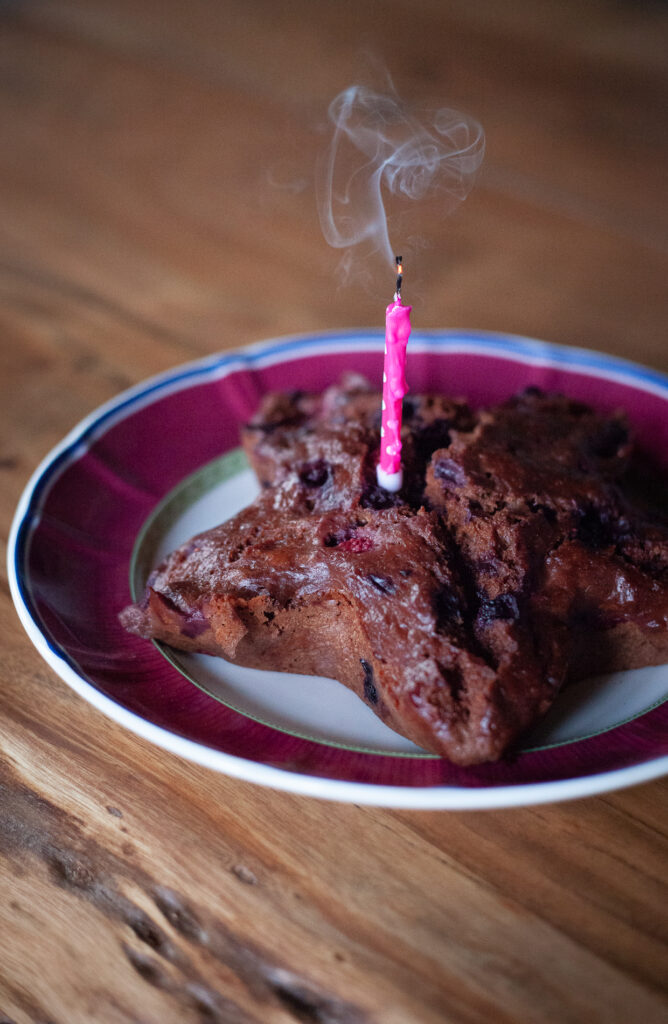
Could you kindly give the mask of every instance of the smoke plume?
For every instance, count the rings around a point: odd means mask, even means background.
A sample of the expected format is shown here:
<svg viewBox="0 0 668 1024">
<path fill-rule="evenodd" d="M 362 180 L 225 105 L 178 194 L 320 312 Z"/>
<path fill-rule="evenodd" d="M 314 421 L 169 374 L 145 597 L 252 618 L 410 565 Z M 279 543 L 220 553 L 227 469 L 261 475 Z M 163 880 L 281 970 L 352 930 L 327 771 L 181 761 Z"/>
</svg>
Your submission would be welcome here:
<svg viewBox="0 0 668 1024">
<path fill-rule="evenodd" d="M 325 238 L 330 245 L 347 251 L 342 262 L 343 269 L 350 268 L 353 262 L 352 251 L 364 257 L 376 253 L 394 267 L 395 245 L 400 252 L 407 247 L 407 236 L 391 239 L 390 232 L 396 220 L 406 221 L 407 204 L 428 198 L 436 215 L 449 213 L 468 196 L 483 158 L 485 145 L 483 128 L 476 121 L 454 110 L 443 108 L 432 114 L 419 117 L 408 112 L 395 94 L 383 94 L 355 84 L 341 92 L 328 107 L 333 130 L 329 144 L 319 163 L 316 184 L 319 217 Z"/>
</svg>

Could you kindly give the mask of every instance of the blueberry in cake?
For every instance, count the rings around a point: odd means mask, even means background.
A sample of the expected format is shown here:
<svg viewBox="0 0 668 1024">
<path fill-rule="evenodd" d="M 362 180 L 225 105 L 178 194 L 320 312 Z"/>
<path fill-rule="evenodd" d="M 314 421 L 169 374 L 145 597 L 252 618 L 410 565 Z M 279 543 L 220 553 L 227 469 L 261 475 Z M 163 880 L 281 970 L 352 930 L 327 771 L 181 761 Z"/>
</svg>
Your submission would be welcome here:
<svg viewBox="0 0 668 1024">
<path fill-rule="evenodd" d="M 404 486 L 397 495 L 379 489 L 375 474 L 380 434 L 380 397 L 363 379 L 351 375 L 320 395 L 300 393 L 269 395 L 243 434 L 244 447 L 262 488 L 256 501 L 229 521 L 190 540 L 153 571 L 141 602 L 124 609 L 120 619 L 129 631 L 186 650 L 218 655 L 242 665 L 334 677 L 349 687 L 389 726 L 427 750 L 464 765 L 497 760 L 545 713 L 566 681 L 597 673 L 668 661 L 668 526 L 657 509 L 656 495 L 643 493 L 624 416 L 602 416 L 580 403 L 531 389 L 496 407 L 474 413 L 465 403 L 434 395 L 409 396 L 405 401 L 402 433 Z"/>
</svg>

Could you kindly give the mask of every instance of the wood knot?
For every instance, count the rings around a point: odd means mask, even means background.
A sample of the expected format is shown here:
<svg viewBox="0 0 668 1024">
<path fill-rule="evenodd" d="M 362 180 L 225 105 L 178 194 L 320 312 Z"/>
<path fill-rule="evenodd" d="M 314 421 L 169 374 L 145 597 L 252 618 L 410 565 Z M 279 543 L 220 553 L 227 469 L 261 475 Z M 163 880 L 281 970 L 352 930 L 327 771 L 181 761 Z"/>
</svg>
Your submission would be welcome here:
<svg viewBox="0 0 668 1024">
<path fill-rule="evenodd" d="M 158 988 L 167 989 L 171 988 L 171 982 L 169 977 L 162 967 L 160 963 L 153 958 L 140 951 L 136 950 L 124 943 L 123 942 L 122 947 L 125 954 L 130 963 L 140 976 L 150 984 Z"/>
<path fill-rule="evenodd" d="M 195 914 L 173 890 L 165 887 L 157 887 L 152 894 L 156 905 L 166 919 L 176 931 L 189 940 L 202 943 L 206 938 L 206 934 Z"/>
<path fill-rule="evenodd" d="M 46 861 L 55 879 L 59 884 L 69 886 L 76 889 L 89 890 L 97 884 L 97 875 L 90 864 L 80 856 L 70 851 L 52 847 L 46 854 Z"/>
<path fill-rule="evenodd" d="M 232 867 L 232 873 L 242 882 L 249 885 L 255 885 L 259 882 L 256 876 L 249 868 L 242 864 L 237 864 Z"/>
</svg>

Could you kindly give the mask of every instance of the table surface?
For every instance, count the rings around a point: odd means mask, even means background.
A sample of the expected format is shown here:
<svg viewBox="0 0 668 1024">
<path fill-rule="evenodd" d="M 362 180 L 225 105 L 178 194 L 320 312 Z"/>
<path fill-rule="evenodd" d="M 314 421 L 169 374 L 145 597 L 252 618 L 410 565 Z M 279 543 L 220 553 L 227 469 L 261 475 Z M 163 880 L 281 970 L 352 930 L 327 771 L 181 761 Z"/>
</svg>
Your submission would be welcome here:
<svg viewBox="0 0 668 1024">
<path fill-rule="evenodd" d="M 410 270 L 421 327 L 491 328 L 612 352 L 667 371 L 668 227 L 666 192 L 668 7 L 599 0 L 321 2 L 117 0 L 37 0 L 3 4 L 0 16 L 0 319 L 0 466 L 3 539 L 22 489 L 39 460 L 86 414 L 130 384 L 199 356 L 289 332 L 378 325 L 386 299 L 374 268 L 343 287 L 338 254 L 322 240 L 314 199 L 314 168 L 329 102 L 343 88 L 386 65 L 400 94 L 416 106 L 450 105 L 477 117 L 487 129 L 487 156 L 477 186 L 465 204 L 431 236 Z M 41 660 L 18 622 L 3 569 L 0 603 L 3 662 L 0 698 L 0 1021 L 59 1024 L 192 1022 L 346 1024 L 465 1022 L 656 1022 L 666 1020 L 666 780 L 560 805 L 488 812 L 422 813 L 327 803 L 263 789 L 189 764 L 131 735 L 79 699 Z"/>
</svg>

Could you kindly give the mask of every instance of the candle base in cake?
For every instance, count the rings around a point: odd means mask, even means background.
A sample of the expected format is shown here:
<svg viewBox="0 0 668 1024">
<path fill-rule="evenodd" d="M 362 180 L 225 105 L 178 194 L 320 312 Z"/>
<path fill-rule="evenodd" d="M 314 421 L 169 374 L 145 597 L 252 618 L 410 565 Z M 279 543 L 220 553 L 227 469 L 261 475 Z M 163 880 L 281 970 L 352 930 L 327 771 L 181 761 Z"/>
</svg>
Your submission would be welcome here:
<svg viewBox="0 0 668 1024">
<path fill-rule="evenodd" d="M 377 480 L 380 487 L 387 491 L 394 493 L 398 492 L 401 488 L 403 483 L 403 473 L 401 469 L 394 473 L 385 471 L 379 463 L 376 468 Z"/>
</svg>

